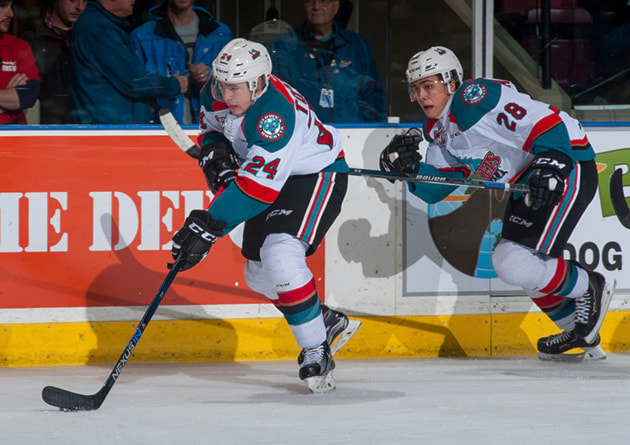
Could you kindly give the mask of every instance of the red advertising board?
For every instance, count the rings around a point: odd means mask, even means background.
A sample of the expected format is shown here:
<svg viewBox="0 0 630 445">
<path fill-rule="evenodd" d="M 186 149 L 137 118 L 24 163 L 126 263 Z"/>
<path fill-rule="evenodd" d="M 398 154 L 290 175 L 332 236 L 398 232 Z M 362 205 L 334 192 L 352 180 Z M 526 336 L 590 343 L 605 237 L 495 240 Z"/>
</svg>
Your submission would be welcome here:
<svg viewBox="0 0 630 445">
<path fill-rule="evenodd" d="M 50 131 L 26 135 L 0 135 L 0 308 L 128 306 L 146 305 L 153 297 L 167 271 L 166 264 L 171 261 L 170 239 L 191 209 L 208 207 L 212 196 L 196 163 L 177 149 L 167 136 L 158 131 L 141 133 L 130 131 Z M 197 267 L 181 273 L 162 303 L 166 305 L 231 304 L 261 303 L 265 301 L 245 285 L 243 274 L 245 260 L 241 257 L 240 248 L 227 236 L 214 245 L 208 257 Z M 324 289 L 324 245 L 309 262 L 322 293 Z"/>
</svg>

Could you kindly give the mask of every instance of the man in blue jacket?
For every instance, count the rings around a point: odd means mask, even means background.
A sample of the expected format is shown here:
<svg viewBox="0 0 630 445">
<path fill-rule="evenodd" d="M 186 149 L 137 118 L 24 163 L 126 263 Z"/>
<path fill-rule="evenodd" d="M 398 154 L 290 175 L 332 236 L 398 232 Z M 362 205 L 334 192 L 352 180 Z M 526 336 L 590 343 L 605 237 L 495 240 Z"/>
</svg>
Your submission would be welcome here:
<svg viewBox="0 0 630 445">
<path fill-rule="evenodd" d="M 288 82 L 304 95 L 322 121 L 330 123 L 351 122 L 384 122 L 386 118 L 386 103 L 384 87 L 377 69 L 370 44 L 365 37 L 337 26 L 333 21 L 340 7 L 339 0 L 307 0 L 303 2 L 306 22 L 291 33 L 281 36 L 269 43 L 269 49 L 273 64 L 274 74 Z"/>
<path fill-rule="evenodd" d="M 148 72 L 137 57 L 128 30 L 129 24 L 125 19 L 131 16 L 135 0 L 99 0 L 89 2 L 85 11 L 76 22 L 71 33 L 71 53 L 70 57 L 71 89 L 75 122 L 86 124 L 120 124 L 149 123 L 152 107 L 158 98 L 172 98 L 188 90 L 188 78 L 174 74 L 170 77 Z"/>
<path fill-rule="evenodd" d="M 188 75 L 189 81 L 189 91 L 172 99 L 158 100 L 157 108 L 169 108 L 180 124 L 197 124 L 200 110 L 199 93 L 208 79 L 212 62 L 222 47 L 233 38 L 228 26 L 218 21 L 205 9 L 193 5 L 193 0 L 166 0 L 161 4 L 153 7 L 150 12 L 152 18 L 132 32 L 132 39 L 135 47 L 147 70 L 165 76 L 173 74 Z"/>
</svg>

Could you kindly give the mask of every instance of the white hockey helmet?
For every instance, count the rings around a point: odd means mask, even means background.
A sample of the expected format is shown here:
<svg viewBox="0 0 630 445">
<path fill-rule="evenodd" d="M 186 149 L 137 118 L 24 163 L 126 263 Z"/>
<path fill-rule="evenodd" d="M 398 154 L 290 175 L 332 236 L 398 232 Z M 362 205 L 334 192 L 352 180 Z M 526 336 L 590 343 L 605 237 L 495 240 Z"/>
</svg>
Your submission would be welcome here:
<svg viewBox="0 0 630 445">
<path fill-rule="evenodd" d="M 228 83 L 241 83 L 246 82 L 254 100 L 265 92 L 268 86 L 270 77 L 272 70 L 272 63 L 268 52 L 264 45 L 241 38 L 237 38 L 232 40 L 225 45 L 218 54 L 212 63 L 213 87 L 213 95 L 219 90 L 216 87 L 216 81 Z M 263 84 L 259 85 L 259 79 L 262 77 Z M 262 85 L 262 90 L 258 87 Z"/>
<path fill-rule="evenodd" d="M 456 56 L 450 49 L 443 47 L 432 47 L 427 50 L 419 52 L 413 55 L 409 61 L 406 73 L 407 81 L 409 85 L 418 80 L 435 75 L 441 76 L 443 82 L 447 85 L 454 81 L 456 88 L 460 86 L 463 80 L 463 70 L 461 64 Z M 449 94 L 452 94 L 449 88 Z"/>
</svg>

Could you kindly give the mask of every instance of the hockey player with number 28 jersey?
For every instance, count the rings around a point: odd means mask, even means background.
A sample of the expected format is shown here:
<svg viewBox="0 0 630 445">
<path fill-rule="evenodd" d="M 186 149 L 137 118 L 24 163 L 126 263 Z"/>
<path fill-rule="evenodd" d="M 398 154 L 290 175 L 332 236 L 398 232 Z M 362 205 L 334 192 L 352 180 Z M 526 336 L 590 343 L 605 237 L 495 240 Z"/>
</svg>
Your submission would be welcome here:
<svg viewBox="0 0 630 445">
<path fill-rule="evenodd" d="M 271 75 L 272 67 L 268 52 L 263 45 L 243 39 L 233 39 L 220 51 L 212 66 L 212 78 L 201 93 L 200 139 L 201 153 L 198 162 L 215 197 L 208 210 L 193 210 L 173 239 L 173 257 L 184 256 L 183 270 L 193 266 L 204 258 L 213 242 L 244 222 L 242 254 L 247 258 L 245 277 L 249 287 L 267 297 L 284 315 L 302 351 L 298 359 L 299 375 L 313 392 L 327 392 L 335 387 L 331 371 L 335 367 L 329 344 L 348 327 L 349 320 L 344 314 L 320 304 L 314 277 L 304 258 L 314 252 L 340 211 L 346 191 L 348 169 L 337 130 L 322 124 L 302 95 L 286 83 Z"/>
<path fill-rule="evenodd" d="M 380 158 L 381 170 L 458 177 L 476 175 L 486 181 L 501 182 L 526 182 L 531 190 L 526 195 L 513 193 L 504 215 L 502 237 L 493 254 L 493 266 L 499 277 L 509 284 L 522 287 L 537 305 L 564 331 L 538 340 L 539 357 L 543 359 L 566 358 L 565 352 L 577 347 L 584 350 L 577 357 L 606 358 L 600 346 L 599 331 L 612 297 L 615 282 L 608 282 L 600 273 L 589 270 L 583 265 L 562 259 L 562 251 L 574 228 L 594 196 L 598 183 L 594 152 L 580 123 L 565 113 L 519 92 L 510 82 L 483 78 L 464 81 L 460 62 L 452 51 L 443 47 L 433 47 L 410 58 L 406 73 L 412 101 L 418 102 L 426 116 L 424 132 L 428 145 L 424 163 L 418 149 L 418 136 L 396 136 L 383 151 Z M 454 187 L 408 182 L 409 191 L 429 203 L 438 202 L 452 192 Z"/>
</svg>

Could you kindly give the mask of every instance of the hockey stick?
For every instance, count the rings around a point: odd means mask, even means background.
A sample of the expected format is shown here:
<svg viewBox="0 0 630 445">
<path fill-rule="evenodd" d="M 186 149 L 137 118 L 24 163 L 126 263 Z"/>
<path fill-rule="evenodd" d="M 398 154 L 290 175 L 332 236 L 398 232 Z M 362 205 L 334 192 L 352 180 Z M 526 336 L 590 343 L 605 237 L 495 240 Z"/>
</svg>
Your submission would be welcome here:
<svg viewBox="0 0 630 445">
<path fill-rule="evenodd" d="M 525 193 L 529 192 L 529 187 L 524 184 L 499 183 L 466 179 L 450 178 L 437 175 L 410 175 L 355 168 L 351 168 L 348 174 L 356 176 L 366 176 L 386 179 L 433 183 L 445 185 L 464 186 L 479 188 L 485 188 L 498 189 L 513 192 L 521 192 Z M 161 122 L 167 133 L 179 148 L 191 157 L 196 158 L 198 157 L 200 150 L 193 140 L 186 134 L 168 109 L 161 109 L 159 113 Z"/>
<path fill-rule="evenodd" d="M 180 149 L 193 158 L 198 159 L 200 153 L 200 149 L 197 145 L 183 130 L 172 114 L 168 109 L 163 108 L 159 110 L 159 118 L 164 128 L 173 141 Z"/>
<path fill-rule="evenodd" d="M 620 222 L 626 228 L 630 229 L 630 211 L 623 189 L 623 183 L 622 179 L 623 173 L 621 169 L 617 168 L 610 177 L 610 194 L 613 207 Z"/>
<path fill-rule="evenodd" d="M 173 265 L 138 325 L 135 331 L 103 386 L 97 393 L 90 395 L 83 395 L 59 388 L 51 386 L 44 387 L 42 391 L 42 398 L 47 404 L 58 407 L 63 411 L 73 411 L 82 410 L 86 411 L 98 409 L 101 405 L 117 380 L 151 319 L 158 307 L 167 291 L 181 267 L 180 259 L 184 257 L 180 255 L 178 259 Z"/>
<path fill-rule="evenodd" d="M 509 183 L 500 183 L 468 179 L 452 178 L 436 175 L 429 175 L 421 174 L 417 175 L 409 174 L 403 174 L 355 168 L 351 168 L 349 174 L 356 176 L 363 176 L 415 182 L 431 183 L 445 185 L 460 186 L 464 186 L 476 188 L 481 188 L 496 189 L 511 192 L 520 192 L 525 193 L 529 192 L 529 188 L 527 184 Z"/>
</svg>

